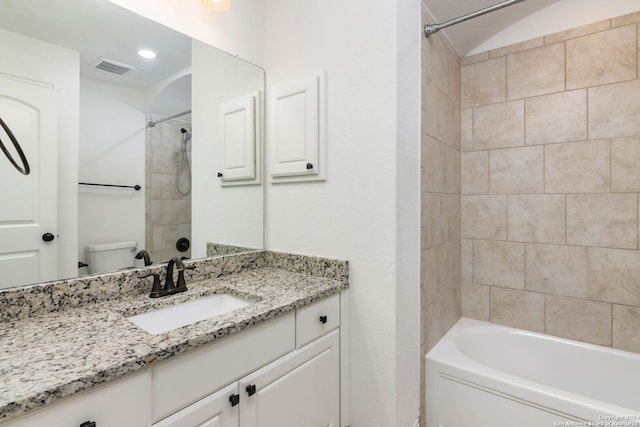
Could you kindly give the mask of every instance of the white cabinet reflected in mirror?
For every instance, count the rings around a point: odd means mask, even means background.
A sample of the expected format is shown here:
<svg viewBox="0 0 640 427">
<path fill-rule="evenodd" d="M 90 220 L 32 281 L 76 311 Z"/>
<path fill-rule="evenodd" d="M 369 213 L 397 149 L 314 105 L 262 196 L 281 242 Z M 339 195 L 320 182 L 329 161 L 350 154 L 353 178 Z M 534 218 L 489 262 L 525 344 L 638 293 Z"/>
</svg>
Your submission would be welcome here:
<svg viewBox="0 0 640 427">
<path fill-rule="evenodd" d="M 263 70 L 251 64 L 103 0 L 0 0 L 0 116 L 20 143 L 32 169 L 30 175 L 23 175 L 0 153 L 0 288 L 143 266 L 144 257 L 137 261 L 133 256 L 144 248 L 155 265 L 175 257 L 199 258 L 263 247 L 262 128 Z M 252 99 L 253 128 L 243 127 L 247 134 L 235 138 L 242 147 L 223 147 L 222 109 L 230 99 Z M 223 158 L 224 152 L 247 155 L 242 166 L 253 171 L 253 177 L 226 186 L 218 175 L 231 164 Z M 7 130 L 0 128 L 0 138 L 12 157 L 19 159 Z M 155 58 L 144 58 L 137 53 L 143 48 L 155 52 Z M 254 146 L 249 148 L 248 133 L 252 133 Z"/>
</svg>

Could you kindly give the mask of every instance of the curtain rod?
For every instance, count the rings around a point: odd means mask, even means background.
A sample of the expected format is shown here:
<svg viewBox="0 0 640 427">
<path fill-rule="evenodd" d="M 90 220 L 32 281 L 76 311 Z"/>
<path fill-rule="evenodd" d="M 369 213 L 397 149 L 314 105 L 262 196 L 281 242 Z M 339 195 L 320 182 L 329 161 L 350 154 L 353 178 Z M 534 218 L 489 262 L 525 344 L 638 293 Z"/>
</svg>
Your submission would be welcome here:
<svg viewBox="0 0 640 427">
<path fill-rule="evenodd" d="M 508 0 L 497 4 L 493 5 L 457 18 L 446 21 L 442 23 L 428 24 L 425 25 L 424 30 L 425 36 L 428 38 L 440 30 L 445 28 L 474 18 L 483 15 L 509 6 L 521 2 L 525 0 Z"/>
<path fill-rule="evenodd" d="M 189 114 L 191 114 L 192 110 L 188 110 L 162 119 L 157 121 L 151 120 L 147 123 L 147 127 L 153 127 L 157 124 L 176 118 Z"/>
</svg>

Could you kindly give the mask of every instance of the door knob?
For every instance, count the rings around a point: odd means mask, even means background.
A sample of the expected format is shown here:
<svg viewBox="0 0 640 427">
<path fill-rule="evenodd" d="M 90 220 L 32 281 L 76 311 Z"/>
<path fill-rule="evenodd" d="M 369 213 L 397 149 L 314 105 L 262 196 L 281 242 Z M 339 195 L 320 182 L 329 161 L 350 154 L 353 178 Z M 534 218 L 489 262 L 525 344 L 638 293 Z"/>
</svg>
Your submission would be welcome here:
<svg viewBox="0 0 640 427">
<path fill-rule="evenodd" d="M 50 233 L 46 233 L 42 235 L 42 240 L 46 242 L 49 242 L 54 240 L 55 238 L 54 234 Z"/>
</svg>

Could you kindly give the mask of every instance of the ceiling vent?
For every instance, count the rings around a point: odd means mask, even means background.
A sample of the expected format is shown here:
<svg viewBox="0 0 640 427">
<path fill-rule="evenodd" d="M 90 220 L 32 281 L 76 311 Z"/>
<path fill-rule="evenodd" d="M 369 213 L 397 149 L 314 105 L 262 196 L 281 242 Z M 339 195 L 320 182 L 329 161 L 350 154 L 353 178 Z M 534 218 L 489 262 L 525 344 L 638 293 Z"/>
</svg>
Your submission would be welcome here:
<svg viewBox="0 0 640 427">
<path fill-rule="evenodd" d="M 95 68 L 119 75 L 122 75 L 134 69 L 134 67 L 117 61 L 101 57 L 92 64 Z"/>
</svg>

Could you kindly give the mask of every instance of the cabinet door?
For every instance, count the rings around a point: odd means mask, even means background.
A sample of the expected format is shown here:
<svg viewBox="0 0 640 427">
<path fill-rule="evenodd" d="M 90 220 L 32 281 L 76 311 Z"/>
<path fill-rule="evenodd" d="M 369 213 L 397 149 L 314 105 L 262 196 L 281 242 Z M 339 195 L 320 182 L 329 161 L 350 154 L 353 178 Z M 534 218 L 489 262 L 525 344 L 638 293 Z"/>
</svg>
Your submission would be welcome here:
<svg viewBox="0 0 640 427">
<path fill-rule="evenodd" d="M 289 354 L 239 381 L 241 398 L 240 405 L 241 416 L 240 427 L 339 427 L 339 329 Z"/>
<path fill-rule="evenodd" d="M 271 176 L 273 177 L 317 174 L 319 147 L 319 77 L 315 76 L 307 81 L 292 83 L 286 86 L 273 89 L 270 103 L 271 131 Z"/>
<path fill-rule="evenodd" d="M 153 425 L 152 427 L 238 427 L 238 405 L 236 402 L 232 403 L 232 398 L 236 396 L 239 400 L 238 383 L 234 383 L 221 390 L 191 405 L 179 412 Z"/>
<path fill-rule="evenodd" d="M 222 145 L 222 159 L 223 167 L 221 181 L 253 179 L 256 175 L 256 144 L 255 109 L 256 96 L 246 96 L 220 104 L 220 121 Z"/>
<path fill-rule="evenodd" d="M 151 380 L 150 370 L 142 372 L 103 386 L 71 397 L 51 406 L 47 406 L 41 410 L 1 425 L 4 427 L 76 427 L 86 422 L 94 421 L 97 427 L 141 427 L 150 425 L 150 401 L 149 396 Z"/>
</svg>

